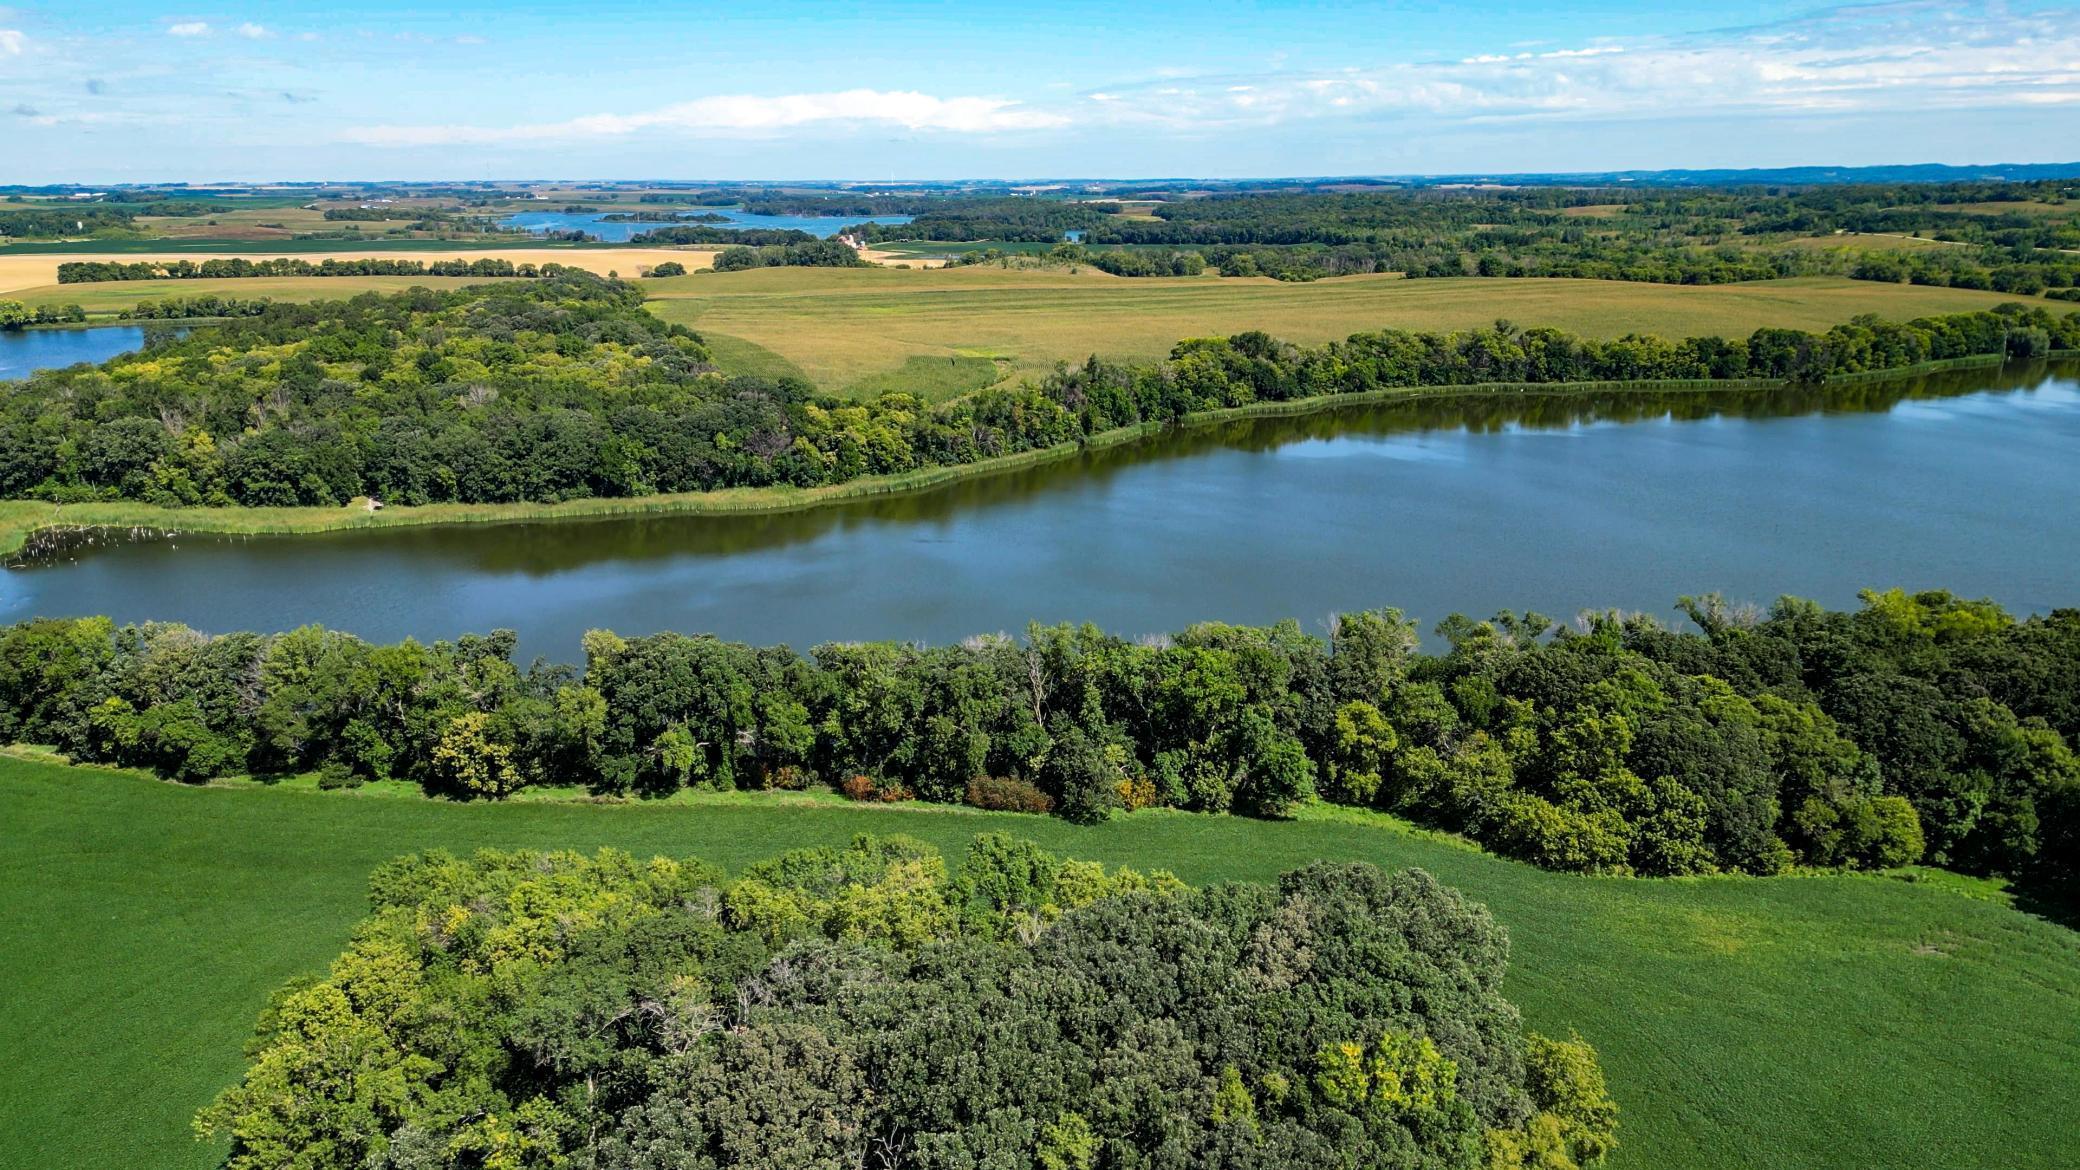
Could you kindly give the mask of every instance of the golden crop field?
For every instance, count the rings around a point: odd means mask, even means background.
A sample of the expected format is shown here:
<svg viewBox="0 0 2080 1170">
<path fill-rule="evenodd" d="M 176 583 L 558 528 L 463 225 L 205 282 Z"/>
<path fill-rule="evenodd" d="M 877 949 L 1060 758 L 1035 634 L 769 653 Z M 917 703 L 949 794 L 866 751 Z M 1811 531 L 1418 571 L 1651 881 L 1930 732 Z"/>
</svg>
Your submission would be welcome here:
<svg viewBox="0 0 2080 1170">
<path fill-rule="evenodd" d="M 49 254 L 10 256 L 0 253 L 0 296 L 30 304 L 81 304 L 91 312 L 113 312 L 142 300 L 203 294 L 284 300 L 311 300 L 349 297 L 365 291 L 396 291 L 412 286 L 451 287 L 486 279 L 412 276 L 292 277 L 196 279 L 57 284 L 58 265 L 71 261 L 122 262 L 228 259 L 238 255 L 253 261 L 286 256 L 317 263 L 327 259 L 364 259 L 372 253 L 344 250 L 327 252 L 206 254 Z M 379 253 L 383 258 L 429 262 L 454 259 L 505 259 L 517 264 L 560 264 L 633 278 L 643 269 L 676 260 L 691 270 L 711 267 L 716 251 L 658 248 L 565 249 L 519 247 L 510 249 L 459 248 L 452 253 L 435 250 Z"/>
<path fill-rule="evenodd" d="M 1763 325 L 1823 330 L 1864 312 L 1899 318 L 1984 308 L 2015 298 L 1992 293 L 1815 277 L 1714 287 L 1553 279 L 1403 279 L 1385 274 L 1290 284 L 1264 279 L 1114 277 L 1092 270 L 1013 270 L 967 267 L 939 270 L 778 268 L 653 281 L 651 310 L 714 337 L 725 367 L 755 372 L 796 369 L 831 392 L 884 390 L 893 371 L 948 371 L 930 381 L 940 394 L 974 388 L 985 358 L 1007 377 L 1032 375 L 1094 353 L 1109 359 L 1148 360 L 1164 356 L 1179 339 L 1259 329 L 1290 341 L 1314 344 L 1377 328 L 1461 329 L 1505 319 L 1604 337 L 1636 332 L 1675 337 L 1702 334 L 1744 335 Z"/>
</svg>

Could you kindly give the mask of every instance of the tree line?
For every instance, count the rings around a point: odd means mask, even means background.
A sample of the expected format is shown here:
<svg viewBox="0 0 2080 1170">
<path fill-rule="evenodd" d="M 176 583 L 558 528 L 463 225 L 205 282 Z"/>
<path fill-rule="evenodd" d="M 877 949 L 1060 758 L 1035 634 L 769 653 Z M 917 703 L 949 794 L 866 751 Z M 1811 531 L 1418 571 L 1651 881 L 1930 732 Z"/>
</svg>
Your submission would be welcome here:
<svg viewBox="0 0 2080 1170">
<path fill-rule="evenodd" d="M 980 392 L 933 406 L 902 392 L 859 403 L 825 396 L 800 379 L 722 376 L 697 335 L 645 312 L 636 286 L 567 269 L 534 280 L 264 308 L 260 314 L 198 329 L 102 364 L 37 373 L 0 402 L 0 496 L 69 501 L 132 499 L 167 505 L 337 505 L 363 495 L 394 503 L 540 501 L 784 485 L 808 487 L 978 461 L 1068 443 L 1117 427 L 1169 423 L 1197 412 L 1266 402 L 1404 388 L 1682 379 L 1805 382 L 1973 355 L 2031 357 L 2080 346 L 2080 317 L 2020 306 L 1894 324 L 1865 317 L 1819 334 L 1765 328 L 1744 339 L 1581 338 L 1556 330 L 1509 325 L 1452 333 L 1380 331 L 1317 347 L 1297 347 L 1255 332 L 1182 342 L 1159 364 L 1065 366 L 1038 382 Z"/>
<path fill-rule="evenodd" d="M 317 772 L 324 788 L 397 778 L 449 799 L 503 798 L 532 785 L 575 785 L 605 796 L 664 796 L 683 788 L 835 788 L 858 800 L 910 799 L 1056 814 L 1085 823 L 1146 806 L 1280 818 L 1311 799 L 1385 810 L 1470 837 L 1494 852 L 1558 870 L 1657 875 L 1933 864 L 2054 884 L 2074 879 L 2080 832 L 2080 609 L 2017 620 L 1989 602 L 1895 591 L 1865 594 L 1862 609 L 1840 613 L 1787 597 L 1763 615 L 1709 597 L 1683 600 L 1687 633 L 1638 615 L 1589 614 L 1570 627 L 1532 613 L 1440 622 L 1444 652 L 1422 652 L 1415 623 L 1393 609 L 1343 614 L 1320 636 L 1289 622 L 1265 628 L 1203 623 L 1164 638 L 1131 640 L 1070 624 L 940 646 L 831 642 L 806 653 L 668 633 L 636 638 L 588 632 L 583 666 L 515 665 L 511 632 L 380 646 L 322 628 L 207 636 L 171 623 L 118 626 L 104 618 L 26 621 L 0 631 L 0 740 L 54 745 L 76 759 L 144 767 L 176 780 Z"/>
<path fill-rule="evenodd" d="M 241 299 L 212 293 L 182 297 L 169 297 L 162 300 L 142 300 L 120 311 L 118 317 L 125 320 L 165 320 L 251 317 L 263 314 L 275 302 L 265 297 Z"/>
<path fill-rule="evenodd" d="M 0 238 L 21 240 L 32 239 L 54 239 L 86 235 L 99 236 L 120 235 L 130 232 L 134 226 L 134 216 L 129 211 L 96 205 L 65 204 L 53 207 L 17 208 L 12 207 L 0 208 Z"/>
<path fill-rule="evenodd" d="M 1073 230 L 1089 245 L 1139 245 L 1195 251 L 1224 274 L 1304 281 L 1357 273 L 1398 272 L 1414 276 L 1565 277 L 1689 284 L 1716 284 L 1857 270 L 1860 261 L 1840 250 L 1793 245 L 1791 241 L 1840 233 L 1911 235 L 1970 246 L 1912 254 L 1924 281 L 2021 293 L 2072 285 L 2075 261 L 2062 250 L 2080 249 L 2080 216 L 2043 213 L 2064 203 L 2070 180 L 2027 183 L 1871 184 L 1807 187 L 1765 187 L 1449 190 L 1435 188 L 1359 191 L 1265 189 L 1182 198 L 1161 191 L 1148 216 L 1119 217 L 1117 203 L 950 196 L 906 225 L 863 225 L 849 230 L 868 240 L 902 239 L 1055 242 Z"/>
<path fill-rule="evenodd" d="M 31 325 L 82 323 L 87 319 L 84 309 L 78 304 L 55 305 L 45 304 L 32 308 L 19 301 L 0 300 L 0 331 L 11 331 L 23 329 Z"/>
<path fill-rule="evenodd" d="M 329 258 L 316 262 L 293 257 L 276 257 L 257 260 L 236 257 L 191 261 L 70 261 L 58 265 L 59 284 L 156 280 L 297 277 L 408 276 L 541 278 L 571 270 L 570 265 L 516 263 L 502 258 L 455 259 L 430 261 L 384 258 Z"/>
<path fill-rule="evenodd" d="M 464 218 L 454 213 L 420 205 L 389 205 L 326 209 L 323 213 L 323 220 L 337 222 L 372 222 L 413 221 L 413 228 L 464 222 Z"/>
<path fill-rule="evenodd" d="M 797 246 L 818 243 L 820 238 L 811 233 L 795 229 L 749 228 L 725 228 L 680 224 L 635 234 L 629 242 L 636 245 L 726 245 L 752 247 Z"/>
<path fill-rule="evenodd" d="M 880 1170 L 1225 1166 L 1310 1170 L 1330 1166 L 1572 1170 L 1599 1165 L 1615 1144 L 1618 1110 L 1590 1045 L 1528 1033 L 1502 991 L 1509 941 L 1487 911 L 1418 869 L 1389 875 L 1371 865 L 1318 863 L 1265 884 L 1187 888 L 1175 878 L 1055 857 L 1022 840 L 978 836 L 955 868 L 921 841 L 860 836 L 845 848 L 800 849 L 754 863 L 733 879 L 701 859 L 635 858 L 619 851 L 423 853 L 382 865 L 370 879 L 371 912 L 325 974 L 283 986 L 261 1016 L 244 1076 L 196 1117 L 197 1136 L 230 1140 L 227 1170 L 438 1170 L 475 1166 L 538 1170 Z"/>
<path fill-rule="evenodd" d="M 725 249 L 716 256 L 713 265 L 714 271 L 723 272 L 765 267 L 797 266 L 808 267 L 865 267 L 869 266 L 850 245 L 834 240 L 813 238 L 805 242 L 758 247 L 734 246 Z"/>
<path fill-rule="evenodd" d="M 1859 280 L 1992 290 L 2027 297 L 2048 290 L 2068 290 L 2080 282 L 2080 255 L 2033 253 L 2013 254 L 1984 249 L 1936 247 L 1909 251 L 1876 251 L 1865 253 L 1848 273 Z"/>
</svg>

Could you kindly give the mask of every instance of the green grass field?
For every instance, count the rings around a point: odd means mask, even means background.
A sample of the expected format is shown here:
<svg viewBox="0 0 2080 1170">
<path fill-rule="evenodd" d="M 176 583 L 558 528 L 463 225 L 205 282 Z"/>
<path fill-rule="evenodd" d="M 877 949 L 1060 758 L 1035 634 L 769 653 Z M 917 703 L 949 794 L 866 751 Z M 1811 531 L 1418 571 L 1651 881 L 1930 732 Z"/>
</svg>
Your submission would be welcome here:
<svg viewBox="0 0 2080 1170">
<path fill-rule="evenodd" d="M 1909 251 L 1961 246 L 1929 238 L 1898 234 L 1858 233 L 1845 233 L 1798 238 L 1787 241 L 1782 245 L 1765 245 L 1770 247 L 1783 246 L 1814 250 L 1833 250 L 1851 252 L 1882 251 Z"/>
<path fill-rule="evenodd" d="M 127 775 L 0 757 L 0 872 L 10 892 L 0 908 L 0 1028 L 10 1056 L 0 1067 L 0 1167 L 205 1167 L 222 1153 L 188 1137 L 187 1117 L 242 1069 L 241 1045 L 267 993 L 290 975 L 322 969 L 362 912 L 365 874 L 386 857 L 421 848 L 618 846 L 642 854 L 699 855 L 733 867 L 789 847 L 842 841 L 858 831 L 910 833 L 952 851 L 981 831 L 1011 830 L 1064 854 L 1175 871 L 1188 880 L 1260 879 L 1319 858 L 1358 858 L 1391 867 L 1422 866 L 1488 904 L 1514 937 L 1509 993 L 1537 1030 L 1577 1029 L 1597 1046 L 1625 1113 L 1615 1168 L 2065 1166 L 2080 1143 L 2080 1116 L 2068 1107 L 2080 1082 L 2080 934 L 2012 910 L 1976 883 L 1853 877 L 1655 881 L 1566 877 L 1499 860 L 1376 817 L 1321 814 L 1289 824 L 1147 812 L 1088 829 L 1045 818 L 741 796 L 624 807 L 560 804 L 457 805 L 412 798 L 241 788 L 188 789 Z"/>
<path fill-rule="evenodd" d="M 1554 279 L 1402 279 L 1391 276 L 1350 277 L 1303 284 L 1216 278 L 1118 278 L 1092 270 L 1015 270 L 977 267 L 942 270 L 776 268 L 649 281 L 653 310 L 667 319 L 771 352 L 834 393 L 859 385 L 876 389 L 913 359 L 994 355 L 1012 377 L 1041 374 L 1058 361 L 1078 362 L 1093 353 L 1120 360 L 1159 359 L 1181 338 L 1259 329 L 1294 342 L 1316 344 L 1377 327 L 1451 329 L 1487 325 L 1499 318 L 1604 337 L 1639 332 L 1674 337 L 1707 334 L 1745 335 L 1764 325 L 1822 330 L 1865 312 L 1896 319 L 1989 307 L 2016 298 L 1983 292 L 1819 278 L 1702 287 Z"/>
</svg>

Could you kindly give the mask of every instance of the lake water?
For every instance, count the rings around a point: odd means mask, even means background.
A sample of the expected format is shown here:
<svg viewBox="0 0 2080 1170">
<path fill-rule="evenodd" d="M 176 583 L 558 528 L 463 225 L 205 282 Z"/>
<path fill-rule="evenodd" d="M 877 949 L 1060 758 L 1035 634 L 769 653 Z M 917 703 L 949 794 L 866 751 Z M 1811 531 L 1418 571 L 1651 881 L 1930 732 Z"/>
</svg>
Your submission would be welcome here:
<svg viewBox="0 0 2080 1170">
<path fill-rule="evenodd" d="M 678 221 L 678 225 L 715 227 L 723 229 L 760 228 L 804 231 L 823 239 L 836 235 L 842 228 L 861 223 L 898 224 L 911 222 L 912 216 L 851 217 L 758 215 L 734 207 L 686 207 L 683 212 L 689 215 L 711 213 L 727 217 L 728 222 L 707 223 L 689 219 Z M 577 213 L 547 211 L 517 213 L 501 221 L 502 225 L 538 233 L 578 230 L 610 243 L 625 243 L 636 235 L 675 224 L 659 222 L 609 222 L 604 218 L 616 211 Z M 631 213 L 637 209 L 618 208 L 619 213 Z"/>
<path fill-rule="evenodd" d="M 583 629 L 706 631 L 757 643 L 890 638 L 942 641 L 1044 621 L 1088 620 L 1125 635 L 1170 630 L 1203 618 L 1258 623 L 1293 617 L 1317 632 L 1330 612 L 1393 604 L 1431 624 L 1450 613 L 1534 608 L 1557 616 L 1612 605 L 1671 617 L 1677 596 L 1714 590 L 1763 604 L 1786 592 L 1844 607 L 1862 587 L 1946 588 L 2034 612 L 2080 601 L 2080 367 L 2036 367 L 1831 390 L 1434 401 L 1224 425 L 924 492 L 775 516 L 654 518 L 377 531 L 288 538 L 179 538 L 61 554 L 51 564 L 0 573 L 0 619 L 97 613 L 184 621 L 207 630 L 280 629 L 315 621 L 381 641 L 514 627 L 527 653 L 574 659 Z"/>
<path fill-rule="evenodd" d="M 30 329 L 0 332 L 0 380 L 22 379 L 37 369 L 58 368 L 81 362 L 100 362 L 141 347 L 144 341 L 145 329 L 140 326 L 97 326 L 92 328 Z"/>
</svg>

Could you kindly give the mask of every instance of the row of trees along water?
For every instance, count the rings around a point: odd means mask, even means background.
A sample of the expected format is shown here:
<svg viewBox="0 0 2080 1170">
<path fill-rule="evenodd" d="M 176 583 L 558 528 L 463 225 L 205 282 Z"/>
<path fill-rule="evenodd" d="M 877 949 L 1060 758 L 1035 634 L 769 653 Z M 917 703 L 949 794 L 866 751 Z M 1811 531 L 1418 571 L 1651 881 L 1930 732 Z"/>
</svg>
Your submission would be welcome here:
<svg viewBox="0 0 2080 1170">
<path fill-rule="evenodd" d="M 21 302 L 12 300 L 0 300 L 0 331 L 15 331 L 34 325 L 83 323 L 86 318 L 84 309 L 76 304 L 59 305 L 47 304 L 31 307 Z"/>
<path fill-rule="evenodd" d="M 363 495 L 393 503 L 545 501 L 775 485 L 806 487 L 954 465 L 1069 443 L 1118 427 L 1174 421 L 1204 410 L 1400 388 L 1684 379 L 1807 382 L 1958 357 L 2034 356 L 2080 346 L 2080 315 L 2021 305 L 1895 324 L 1864 316 L 1820 334 L 1764 328 L 1743 339 L 1626 337 L 1604 340 L 1508 324 L 1453 334 L 1383 330 L 1316 347 L 1295 346 L 1256 332 L 1181 342 L 1166 361 L 1138 366 L 1091 361 L 1018 386 L 990 389 L 934 406 L 901 392 L 860 403 L 830 398 L 799 379 L 723 376 L 698 335 L 647 313 L 635 285 L 566 270 L 532 281 L 260 307 L 255 315 L 169 337 L 102 365 L 43 372 L 15 386 L 0 407 L 0 495 L 66 502 L 131 499 L 166 505 L 335 505 Z"/>
<path fill-rule="evenodd" d="M 317 773 L 328 788 L 396 777 L 453 798 L 501 798 L 534 784 L 578 785 L 602 794 L 659 796 L 684 788 L 838 788 L 856 799 L 955 802 L 1094 820 L 1150 805 L 1278 818 L 1312 798 L 1391 811 L 1472 837 L 1496 852 L 1558 869 L 1624 873 L 1779 872 L 1794 866 L 1886 867 L 1917 861 L 2046 881 L 2069 879 L 2080 844 L 2080 609 L 2017 621 L 1987 601 L 1875 592 L 1853 613 L 1786 598 L 1766 614 L 1736 612 L 1711 597 L 1683 602 L 1696 630 L 1678 633 L 1645 617 L 1595 613 L 1562 630 L 1535 613 L 1443 622 L 1444 653 L 1420 653 L 1415 625 L 1393 610 L 1342 615 L 1325 639 L 1289 623 L 1262 628 L 1209 624 L 1138 642 L 1068 625 L 932 648 L 883 642 L 756 648 L 708 637 L 587 635 L 584 666 L 514 665 L 511 633 L 379 646 L 324 629 L 208 637 L 177 625 L 117 626 L 102 618 L 30 621 L 0 632 L 0 736 L 193 782 L 234 773 Z"/>
</svg>

